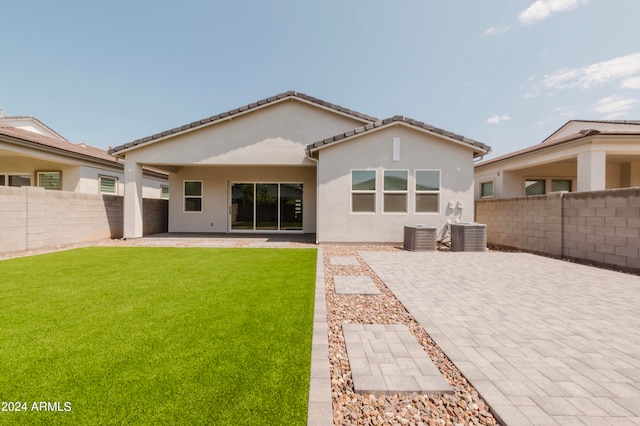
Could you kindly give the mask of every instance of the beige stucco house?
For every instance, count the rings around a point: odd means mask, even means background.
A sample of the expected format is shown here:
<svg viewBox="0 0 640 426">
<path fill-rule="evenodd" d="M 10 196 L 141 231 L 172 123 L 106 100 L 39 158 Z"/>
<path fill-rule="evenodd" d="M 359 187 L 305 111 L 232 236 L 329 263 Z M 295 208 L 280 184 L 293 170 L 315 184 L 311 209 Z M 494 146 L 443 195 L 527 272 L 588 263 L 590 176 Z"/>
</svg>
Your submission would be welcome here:
<svg viewBox="0 0 640 426">
<path fill-rule="evenodd" d="M 33 117 L 5 117 L 0 114 L 0 186 L 35 186 L 47 189 L 94 194 L 124 195 L 124 163 L 110 155 L 104 150 L 90 145 L 72 143 Z M 162 198 L 163 191 L 168 197 L 168 184 L 166 174 L 151 170 L 145 170 L 142 182 L 144 198 Z"/>
<path fill-rule="evenodd" d="M 421 224 L 441 228 L 449 220 L 471 221 L 473 217 L 473 159 L 488 152 L 490 148 L 482 143 L 400 116 L 381 120 L 296 92 L 288 92 L 114 148 L 109 153 L 125 160 L 124 237 L 142 237 L 141 183 L 143 166 L 163 170 L 169 174 L 169 232 L 224 232 L 315 233 L 318 242 L 359 241 L 393 242 L 402 241 L 404 224 Z"/>
<path fill-rule="evenodd" d="M 607 121 L 571 120 L 539 144 L 521 150 L 479 163 L 475 165 L 475 198 L 501 198 L 543 194 L 558 191 L 589 191 L 640 186 L 640 121 Z"/>
</svg>

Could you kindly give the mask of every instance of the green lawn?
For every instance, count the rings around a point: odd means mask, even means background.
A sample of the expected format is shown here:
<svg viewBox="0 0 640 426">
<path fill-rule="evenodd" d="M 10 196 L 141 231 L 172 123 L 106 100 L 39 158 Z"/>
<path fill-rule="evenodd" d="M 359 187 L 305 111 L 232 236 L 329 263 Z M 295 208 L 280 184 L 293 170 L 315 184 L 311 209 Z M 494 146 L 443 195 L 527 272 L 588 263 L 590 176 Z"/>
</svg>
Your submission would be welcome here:
<svg viewBox="0 0 640 426">
<path fill-rule="evenodd" d="M 301 425 L 306 424 L 312 330 L 316 249 L 104 248 L 96 247 L 0 261 L 0 400 L 5 410 L 12 407 L 6 402 L 26 402 L 28 412 L 0 412 L 0 424 L 240 424 Z M 35 411 L 32 404 L 50 403 L 47 408 L 61 411 Z"/>
</svg>

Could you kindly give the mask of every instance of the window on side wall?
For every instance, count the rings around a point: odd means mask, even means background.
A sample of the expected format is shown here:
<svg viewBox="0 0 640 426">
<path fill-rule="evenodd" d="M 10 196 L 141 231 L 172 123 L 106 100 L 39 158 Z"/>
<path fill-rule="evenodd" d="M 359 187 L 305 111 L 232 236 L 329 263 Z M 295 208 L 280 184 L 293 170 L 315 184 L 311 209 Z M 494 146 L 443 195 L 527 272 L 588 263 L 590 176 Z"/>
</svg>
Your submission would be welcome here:
<svg viewBox="0 0 640 426">
<path fill-rule="evenodd" d="M 99 176 L 99 189 L 101 194 L 117 195 L 118 180 L 116 177 L 104 176 Z"/>
<path fill-rule="evenodd" d="M 525 195 L 529 196 L 534 195 L 542 195 L 546 193 L 546 180 L 542 179 L 526 179 L 525 182 Z"/>
<path fill-rule="evenodd" d="M 562 191 L 571 192 L 572 190 L 572 182 L 571 180 L 563 179 L 553 179 L 551 183 L 551 191 L 554 192 Z"/>
<path fill-rule="evenodd" d="M 416 170 L 415 175 L 415 207 L 416 213 L 439 213 L 440 189 L 440 170 Z"/>
<path fill-rule="evenodd" d="M 44 188 L 50 190 L 62 190 L 61 183 L 61 172 L 37 172 L 37 183 L 38 187 Z"/>
<path fill-rule="evenodd" d="M 357 213 L 375 213 L 376 199 L 375 201 L 376 191 L 376 170 L 352 170 L 351 175 L 351 211 Z"/>
<path fill-rule="evenodd" d="M 481 193 L 481 198 L 490 198 L 494 196 L 494 183 L 493 181 L 489 181 L 487 182 L 483 182 L 479 185 L 481 185 L 480 191 Z"/>
<path fill-rule="evenodd" d="M 389 213 L 407 213 L 408 174 L 408 171 L 404 170 L 384 170 L 384 197 L 383 201 L 384 205 L 384 212 Z"/>
<path fill-rule="evenodd" d="M 31 186 L 31 176 L 28 174 L 8 174 L 4 173 L 0 175 L 0 186 L 9 186 L 14 187 Z"/>
<path fill-rule="evenodd" d="M 161 185 L 160 190 L 161 188 L 161 199 L 169 199 L 169 187 L 166 185 Z"/>
<path fill-rule="evenodd" d="M 184 181 L 184 212 L 202 212 L 202 197 L 203 192 L 202 181 Z"/>
</svg>

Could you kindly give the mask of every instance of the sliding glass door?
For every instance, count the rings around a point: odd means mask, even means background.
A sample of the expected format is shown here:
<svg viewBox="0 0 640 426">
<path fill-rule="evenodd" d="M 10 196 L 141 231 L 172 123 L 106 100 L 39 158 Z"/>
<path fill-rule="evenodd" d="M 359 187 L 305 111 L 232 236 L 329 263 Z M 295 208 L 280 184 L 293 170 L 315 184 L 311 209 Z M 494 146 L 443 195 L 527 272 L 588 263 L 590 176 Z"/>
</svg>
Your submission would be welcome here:
<svg viewBox="0 0 640 426">
<path fill-rule="evenodd" d="M 302 205 L 303 185 L 299 183 L 231 183 L 230 229 L 241 231 L 260 231 L 264 232 L 283 231 L 302 231 Z"/>
<path fill-rule="evenodd" d="M 278 184 L 270 184 L 258 183 L 256 186 L 256 224 L 255 229 L 266 231 L 278 230 Z"/>
</svg>

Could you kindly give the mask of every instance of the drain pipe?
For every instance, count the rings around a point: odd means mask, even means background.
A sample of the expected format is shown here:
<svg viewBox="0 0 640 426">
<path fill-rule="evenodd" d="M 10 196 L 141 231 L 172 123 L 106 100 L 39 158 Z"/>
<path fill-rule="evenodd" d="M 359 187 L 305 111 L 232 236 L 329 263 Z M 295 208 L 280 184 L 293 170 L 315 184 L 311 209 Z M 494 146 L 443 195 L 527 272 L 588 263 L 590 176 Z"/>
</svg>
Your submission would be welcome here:
<svg viewBox="0 0 640 426">
<path fill-rule="evenodd" d="M 560 243 L 561 252 L 560 255 L 561 259 L 565 259 L 565 253 L 564 255 L 565 250 L 564 245 L 564 235 L 565 231 L 564 220 L 565 215 L 564 208 L 564 196 L 566 192 L 567 191 L 561 191 L 560 194 L 560 201 L 561 205 L 560 212 L 561 212 L 560 217 L 561 220 L 560 225 L 561 229 L 560 236 L 561 234 Z"/>
<path fill-rule="evenodd" d="M 320 227 L 320 223 L 319 216 L 320 212 L 319 207 L 319 184 L 318 186 L 319 178 L 319 159 L 313 158 L 309 150 L 307 150 L 307 158 L 316 163 L 316 183 L 315 187 L 316 197 L 316 204 L 315 208 L 316 216 L 316 237 L 315 242 L 317 246 L 319 243 L 318 238 Z"/>
</svg>

